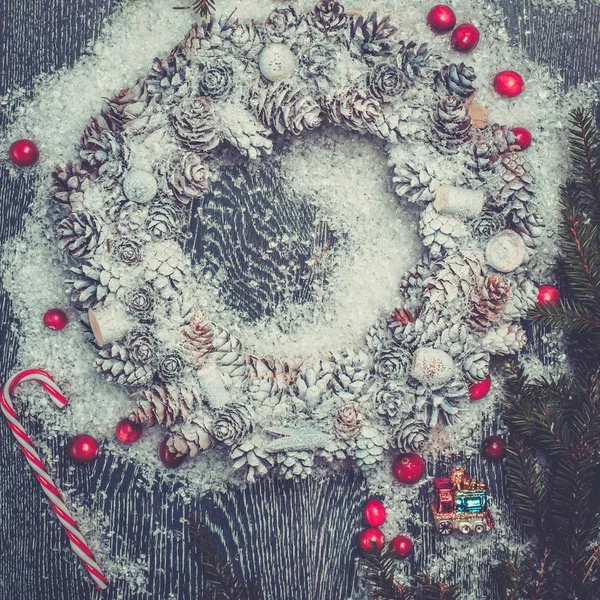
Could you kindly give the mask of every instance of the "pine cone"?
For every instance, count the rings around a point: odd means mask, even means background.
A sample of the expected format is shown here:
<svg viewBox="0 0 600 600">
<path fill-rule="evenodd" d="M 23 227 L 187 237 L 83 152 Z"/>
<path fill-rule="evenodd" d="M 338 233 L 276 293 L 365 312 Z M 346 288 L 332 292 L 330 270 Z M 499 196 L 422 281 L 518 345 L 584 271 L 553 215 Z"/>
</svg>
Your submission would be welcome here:
<svg viewBox="0 0 600 600">
<path fill-rule="evenodd" d="M 236 105 L 230 104 L 224 104 L 219 110 L 221 121 L 220 135 L 243 155 L 253 160 L 261 156 L 271 154 L 273 145 L 272 141 L 269 137 L 273 131 L 263 126 L 253 115 L 246 111 L 240 113 L 239 109 Z"/>
<path fill-rule="evenodd" d="M 211 61 L 218 57 L 223 57 L 230 52 L 228 46 L 225 42 L 233 37 L 234 25 L 229 19 L 222 19 L 218 20 L 213 16 L 209 20 L 193 26 L 181 45 L 181 52 L 186 59 L 198 64 L 204 64 L 208 61 Z"/>
<path fill-rule="evenodd" d="M 370 327 L 367 333 L 366 342 L 367 347 L 371 353 L 375 354 L 381 351 L 383 348 L 388 346 L 391 337 L 389 329 L 386 322 L 384 321 L 380 324 Z"/>
<path fill-rule="evenodd" d="M 356 439 L 356 447 L 354 455 L 359 466 L 370 466 L 383 459 L 386 446 L 386 439 L 382 432 L 371 426 L 363 426 L 360 431 L 359 435 Z"/>
<path fill-rule="evenodd" d="M 439 313 L 441 309 L 437 308 L 431 308 L 424 314 L 413 322 L 406 325 L 402 331 L 397 331 L 397 337 L 404 344 L 414 348 L 420 346 L 429 346 L 435 349 L 442 349 L 453 357 L 460 355 L 469 336 L 469 330 L 465 323 L 454 315 L 442 319 Z"/>
<path fill-rule="evenodd" d="M 316 41 L 305 49 L 299 58 L 299 73 L 301 77 L 311 83 L 316 80 L 318 85 L 322 80 L 329 81 L 337 66 L 338 60 L 337 49 L 335 45 L 329 42 L 323 41 Z"/>
<path fill-rule="evenodd" d="M 536 248 L 538 244 L 538 238 L 542 235 L 543 229 L 543 224 L 542 217 L 537 213 L 530 213 L 531 208 L 531 204 L 522 205 L 518 203 L 513 210 L 508 213 L 507 219 L 507 223 L 509 227 L 520 234 L 527 247 L 532 248 Z"/>
<path fill-rule="evenodd" d="M 534 194 L 534 179 L 531 173 L 531 166 L 526 159 L 523 152 L 516 151 L 507 153 L 502 156 L 502 177 L 504 184 L 499 196 L 499 201 L 502 206 L 510 205 L 511 209 L 519 211 L 523 209 L 533 198 Z"/>
<path fill-rule="evenodd" d="M 316 406 L 327 389 L 331 381 L 334 366 L 332 362 L 319 360 L 315 365 L 301 370 L 298 375 L 296 381 L 296 386 L 298 397 L 306 403 L 310 407 Z"/>
<path fill-rule="evenodd" d="M 159 240 L 165 240 L 175 236 L 179 227 L 179 217 L 176 208 L 169 202 L 155 203 L 151 206 L 146 223 L 146 227 L 151 236 Z"/>
<path fill-rule="evenodd" d="M 137 406 L 129 418 L 133 421 L 150 426 L 157 424 L 170 428 L 178 422 L 187 422 L 190 416 L 202 403 L 203 398 L 198 394 L 197 390 L 190 390 L 181 386 L 170 389 L 163 384 L 153 384 L 149 389 L 138 391 L 134 396 Z"/>
<path fill-rule="evenodd" d="M 216 440 L 229 446 L 237 445 L 245 438 L 252 433 L 253 426 L 250 414 L 248 410 L 244 405 L 238 404 L 231 404 L 222 408 L 216 416 L 212 428 L 212 435 Z"/>
<path fill-rule="evenodd" d="M 131 332 L 127 337 L 125 341 L 125 346 L 129 356 L 129 360 L 140 365 L 150 365 L 154 363 L 158 347 L 158 343 L 156 339 L 149 330 L 142 329 Z"/>
<path fill-rule="evenodd" d="M 130 354 L 129 349 L 122 343 L 116 342 L 99 350 L 96 364 L 98 371 L 113 381 L 119 384 L 129 386 L 141 386 L 150 382 L 154 376 L 154 368 L 150 365 L 136 362 Z"/>
<path fill-rule="evenodd" d="M 206 416 L 201 415 L 196 415 L 191 419 L 184 423 L 178 426 L 176 430 L 172 433 L 167 442 L 170 452 L 179 456 L 188 456 L 193 457 L 199 452 L 212 449 L 215 445 L 215 441 L 212 437 L 208 429 Z"/>
<path fill-rule="evenodd" d="M 367 62 L 372 62 L 372 56 L 383 56 L 392 54 L 394 48 L 397 44 L 393 38 L 397 28 L 391 25 L 389 15 L 380 20 L 375 12 L 366 18 L 361 15 L 357 17 L 352 18 L 350 30 L 350 38 L 358 56 L 364 56 Z"/>
<path fill-rule="evenodd" d="M 482 130 L 478 130 L 474 137 L 473 146 L 473 167 L 478 172 L 484 172 L 494 169 L 500 162 L 504 154 L 508 152 L 513 146 L 515 142 L 515 136 L 506 126 L 502 126 L 497 124 L 494 124 Z"/>
<path fill-rule="evenodd" d="M 311 17 L 311 21 L 314 27 L 327 34 L 341 30 L 345 28 L 348 22 L 348 16 L 345 12 L 344 6 L 335 0 L 320 0 L 316 6 Z"/>
<path fill-rule="evenodd" d="M 240 382 L 246 377 L 247 371 L 246 357 L 240 341 L 225 330 L 215 331 L 215 335 L 213 341 L 215 361 L 220 371 L 228 376 L 233 380 Z"/>
<path fill-rule="evenodd" d="M 481 215 L 470 221 L 470 230 L 475 238 L 482 240 L 486 240 L 492 237 L 506 226 L 504 214 L 491 211 L 484 211 Z"/>
<path fill-rule="evenodd" d="M 527 339 L 524 331 L 518 325 L 501 325 L 495 329 L 491 330 L 482 338 L 481 343 L 483 349 L 489 351 L 491 354 L 502 355 L 517 353 L 525 346 Z"/>
<path fill-rule="evenodd" d="M 370 374 L 371 365 L 369 357 L 363 351 L 355 353 L 333 354 L 333 358 L 335 362 L 333 377 L 331 381 L 332 387 L 339 397 L 347 401 L 350 401 L 357 396 L 362 394 L 366 389 Z"/>
<path fill-rule="evenodd" d="M 415 162 L 408 162 L 403 165 L 395 165 L 393 181 L 395 185 L 395 191 L 400 199 L 415 203 L 420 202 L 424 203 L 433 201 L 440 182 L 435 173 L 432 166 L 425 164 L 419 164 Z"/>
<path fill-rule="evenodd" d="M 473 331 L 483 334 L 499 320 L 501 316 L 510 293 L 510 284 L 501 276 L 497 274 L 493 274 L 488 277 L 483 284 L 473 290 L 471 311 L 468 321 L 470 327 Z"/>
<path fill-rule="evenodd" d="M 469 394 L 468 389 L 463 381 L 453 380 L 438 389 L 432 389 L 425 387 L 419 387 L 417 390 L 417 398 L 416 407 L 417 413 L 416 417 L 425 421 L 430 428 L 434 428 L 440 423 L 448 425 L 453 423 L 460 411 L 459 404 L 469 401 Z"/>
<path fill-rule="evenodd" d="M 407 418 L 402 424 L 396 434 L 396 444 L 399 450 L 406 453 L 413 452 L 421 452 L 429 439 L 429 429 L 426 423 L 420 420 L 413 418 Z"/>
<path fill-rule="evenodd" d="M 314 453 L 306 451 L 287 451 L 289 452 L 275 454 L 275 458 L 280 475 L 285 479 L 304 479 L 311 475 L 315 457 Z"/>
<path fill-rule="evenodd" d="M 234 86 L 234 76 L 232 68 L 227 63 L 223 63 L 212 66 L 208 66 L 203 69 L 200 74 L 200 82 L 199 86 L 200 92 L 203 96 L 209 97 L 213 100 L 220 100 L 230 95 Z"/>
<path fill-rule="evenodd" d="M 184 100 L 176 106 L 172 113 L 172 125 L 175 135 L 185 147 L 201 152 L 210 152 L 219 145 L 220 139 L 215 118 L 214 109 L 210 99 L 203 97 L 193 97 Z"/>
<path fill-rule="evenodd" d="M 214 334 L 210 322 L 205 319 L 202 315 L 196 315 L 191 320 L 189 324 L 183 330 L 183 334 L 186 339 L 185 346 L 193 355 L 195 364 L 201 364 L 207 355 L 212 351 L 212 345 Z"/>
<path fill-rule="evenodd" d="M 283 361 L 277 358 L 269 357 L 263 357 L 249 356 L 248 361 L 249 378 L 266 378 L 273 381 L 277 380 L 282 388 L 286 388 L 297 381 L 299 370 L 303 362 L 299 360 Z"/>
<path fill-rule="evenodd" d="M 461 221 L 453 217 L 441 214 L 434 209 L 433 204 L 429 204 L 422 212 L 419 226 L 421 232 L 423 245 L 430 248 L 431 255 L 435 257 L 441 254 L 443 250 L 450 250 L 457 247 L 456 239 L 466 236 L 468 232 L 466 225 Z"/>
<path fill-rule="evenodd" d="M 438 101 L 438 103 L 432 115 L 433 125 L 433 139 L 437 144 L 439 149 L 451 153 L 456 153 L 459 147 L 470 138 L 472 123 L 463 101 L 459 96 L 449 96 Z"/>
<path fill-rule="evenodd" d="M 271 41 L 276 42 L 281 42 L 295 36 L 300 26 L 303 21 L 303 17 L 297 14 L 296 10 L 290 6 L 286 6 L 274 10 L 267 19 L 264 26 L 265 32 Z"/>
<path fill-rule="evenodd" d="M 182 54 L 180 50 L 176 50 L 168 55 L 166 59 L 155 58 L 150 72 L 144 81 L 144 86 L 145 90 L 154 103 L 161 105 L 173 102 L 179 102 L 188 96 L 192 91 L 190 78 L 188 76 L 188 71 L 187 58 Z"/>
<path fill-rule="evenodd" d="M 184 205 L 189 204 L 192 199 L 201 197 L 208 187 L 209 171 L 202 156 L 192 152 L 183 152 L 179 151 L 170 156 L 167 171 L 168 186 L 174 197 L 177 201 Z"/>
<path fill-rule="evenodd" d="M 517 282 L 511 280 L 511 291 L 502 316 L 504 320 L 513 321 L 526 317 L 529 311 L 534 308 L 537 303 L 537 295 L 538 291 L 535 285 L 528 279 L 524 279 Z"/>
<path fill-rule="evenodd" d="M 122 131 L 129 122 L 141 116 L 147 108 L 150 100 L 150 95 L 144 82 L 139 82 L 130 88 L 123 89 L 115 96 L 107 102 L 107 107 L 103 115 L 110 124 L 112 130 Z"/>
<path fill-rule="evenodd" d="M 235 21 L 233 30 L 230 38 L 232 45 L 245 55 L 246 60 L 255 60 L 261 52 L 264 46 L 260 33 L 253 24 L 240 23 Z"/>
<path fill-rule="evenodd" d="M 285 82 L 260 88 L 256 102 L 256 115 L 265 126 L 282 134 L 288 131 L 298 136 L 304 130 L 311 130 L 321 125 L 320 109 L 316 101 L 302 89 L 295 89 Z"/>
<path fill-rule="evenodd" d="M 344 440 L 351 440 L 357 437 L 360 431 L 362 424 L 362 415 L 358 407 L 353 404 L 347 404 L 336 411 L 334 429 L 337 436 Z"/>
<path fill-rule="evenodd" d="M 406 79 L 402 71 L 398 68 L 390 64 L 380 63 L 371 70 L 367 75 L 366 81 L 369 91 L 373 97 L 382 102 L 387 102 L 393 97 L 402 93 L 406 87 Z"/>
<path fill-rule="evenodd" d="M 142 243 L 136 239 L 131 237 L 120 236 L 114 243 L 112 247 L 112 252 L 117 259 L 128 265 L 134 265 L 139 264 L 142 260 L 141 251 Z"/>
<path fill-rule="evenodd" d="M 52 183 L 51 190 L 55 201 L 62 205 L 69 206 L 82 203 L 84 193 L 89 186 L 89 182 L 94 179 L 93 172 L 84 167 L 80 162 L 68 162 L 64 168 L 59 165 L 56 166 L 52 174 Z"/>
<path fill-rule="evenodd" d="M 249 483 L 255 482 L 257 474 L 259 476 L 266 475 L 275 463 L 275 458 L 261 447 L 258 440 L 246 439 L 232 450 L 230 457 L 233 461 L 233 465 L 235 469 L 247 468 L 246 479 Z"/>
<path fill-rule="evenodd" d="M 478 382 L 483 380 L 489 374 L 489 359 L 490 361 L 489 353 L 478 351 L 467 356 L 464 361 L 463 366 L 463 370 L 467 378 L 472 382 Z"/>
<path fill-rule="evenodd" d="M 73 212 L 59 223 L 57 228 L 60 241 L 60 245 L 62 249 L 67 249 L 74 258 L 89 258 L 102 243 L 104 238 L 101 226 L 98 219 L 88 212 Z"/>
<path fill-rule="evenodd" d="M 405 383 L 391 380 L 385 383 L 377 392 L 375 398 L 377 414 L 381 416 L 389 425 L 396 425 L 402 422 L 410 412 L 414 403 L 414 396 L 407 391 L 407 387 Z"/>
<path fill-rule="evenodd" d="M 72 278 L 66 281 L 67 287 L 71 300 L 78 309 L 83 310 L 96 307 L 101 304 L 114 298 L 121 288 L 120 278 L 112 274 L 110 264 L 102 264 L 95 266 L 84 264 L 80 266 L 70 267 L 69 270 L 72 274 Z"/>
<path fill-rule="evenodd" d="M 86 128 L 82 137 L 80 155 L 86 167 L 96 169 L 100 175 L 116 180 L 123 176 L 129 159 L 129 151 L 122 145 L 122 139 L 110 131 L 108 123 L 103 117 L 92 118 L 90 123 Z"/>
<path fill-rule="evenodd" d="M 152 287 L 147 285 L 142 285 L 130 291 L 126 299 L 126 304 L 129 311 L 143 322 L 152 321 L 157 303 L 157 298 L 156 293 Z"/>
<path fill-rule="evenodd" d="M 399 44 L 399 51 L 396 60 L 398 67 L 400 67 L 409 79 L 413 79 L 424 76 L 429 67 L 430 51 L 427 44 L 424 43 L 419 46 L 413 41 L 406 43 L 402 40 Z"/>
<path fill-rule="evenodd" d="M 405 346 L 395 345 L 383 350 L 376 355 L 374 361 L 374 369 L 377 374 L 383 378 L 396 378 L 401 376 L 407 372 L 411 363 L 412 357 L 412 351 Z"/>
<path fill-rule="evenodd" d="M 153 244 L 152 248 L 154 252 L 150 255 L 147 261 L 148 269 L 145 275 L 147 282 L 150 283 L 156 292 L 167 298 L 171 296 L 172 290 L 178 290 L 182 288 L 186 278 L 187 266 L 186 258 L 182 254 L 179 245 L 173 241 L 170 241 Z"/>
<path fill-rule="evenodd" d="M 159 357 L 156 362 L 156 367 L 157 375 L 164 383 L 170 383 L 179 380 L 183 375 L 185 368 L 185 362 L 183 356 L 177 351 L 173 350 L 166 353 Z"/>
<path fill-rule="evenodd" d="M 465 99 L 472 95 L 477 90 L 473 84 L 476 78 L 476 75 L 472 67 L 467 66 L 463 63 L 458 64 L 452 63 L 445 66 L 435 74 L 434 82 L 437 89 L 442 91 L 444 95 L 458 96 Z"/>
</svg>

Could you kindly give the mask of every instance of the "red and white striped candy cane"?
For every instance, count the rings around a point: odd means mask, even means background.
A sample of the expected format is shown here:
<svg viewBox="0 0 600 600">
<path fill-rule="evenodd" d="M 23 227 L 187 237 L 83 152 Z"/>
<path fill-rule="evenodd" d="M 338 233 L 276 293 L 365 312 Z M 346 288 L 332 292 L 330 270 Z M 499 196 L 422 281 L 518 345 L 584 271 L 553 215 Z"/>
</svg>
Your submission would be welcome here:
<svg viewBox="0 0 600 600">
<path fill-rule="evenodd" d="M 48 392 L 56 406 L 60 408 L 64 407 L 69 403 L 49 374 L 43 370 L 33 369 L 28 369 L 13 375 L 6 383 L 0 393 L 0 407 L 11 429 L 36 477 L 48 499 L 52 508 L 57 515 L 69 539 L 72 549 L 80 558 L 96 584 L 97 588 L 101 590 L 106 589 L 108 581 L 96 561 L 76 522 L 69 512 L 65 504 L 61 493 L 52 480 L 39 456 L 33 447 L 33 443 L 19 422 L 18 418 L 11 400 L 11 396 L 15 388 L 21 383 L 28 381 L 37 381 Z"/>
</svg>

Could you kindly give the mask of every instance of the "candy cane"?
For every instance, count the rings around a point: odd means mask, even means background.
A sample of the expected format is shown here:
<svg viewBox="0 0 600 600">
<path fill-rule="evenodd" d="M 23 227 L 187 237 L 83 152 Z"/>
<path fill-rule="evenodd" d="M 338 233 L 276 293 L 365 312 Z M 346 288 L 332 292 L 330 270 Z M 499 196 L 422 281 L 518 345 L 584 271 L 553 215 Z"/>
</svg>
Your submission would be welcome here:
<svg viewBox="0 0 600 600">
<path fill-rule="evenodd" d="M 0 392 L 0 407 L 11 429 L 36 477 L 63 527 L 70 542 L 71 548 L 79 556 L 100 591 L 107 588 L 108 581 L 96 561 L 92 552 L 80 531 L 76 522 L 69 512 L 63 500 L 61 492 L 55 485 L 40 458 L 33 447 L 33 443 L 24 430 L 19 421 L 11 400 L 11 395 L 16 387 L 21 383 L 28 381 L 37 381 L 47 391 L 58 408 L 66 407 L 68 401 L 48 373 L 37 369 L 29 369 L 20 372 L 11 377 Z"/>
</svg>

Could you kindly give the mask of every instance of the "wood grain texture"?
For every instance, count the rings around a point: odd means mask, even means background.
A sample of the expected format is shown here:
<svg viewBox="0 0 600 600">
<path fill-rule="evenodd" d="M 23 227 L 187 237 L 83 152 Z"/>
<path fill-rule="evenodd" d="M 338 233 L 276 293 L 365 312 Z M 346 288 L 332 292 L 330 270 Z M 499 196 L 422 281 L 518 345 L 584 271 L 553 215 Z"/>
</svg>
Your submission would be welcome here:
<svg viewBox="0 0 600 600">
<path fill-rule="evenodd" d="M 100 552 L 138 566 L 139 584 L 119 584 L 103 595 L 96 593 L 71 552 L 63 534 L 4 424 L 0 424 L 0 600 L 87 600 L 101 597 L 122 600 L 201 598 L 203 579 L 185 521 L 191 513 L 200 515 L 211 532 L 222 541 L 241 574 L 260 579 L 267 597 L 278 600 L 345 600 L 356 587 L 356 562 L 353 552 L 354 536 L 360 527 L 360 507 L 366 496 L 363 477 L 350 470 L 322 482 L 310 480 L 297 484 L 263 480 L 251 488 L 186 500 L 176 484 L 145 482 L 138 468 L 105 454 L 94 464 L 74 469 L 64 458 L 64 438 L 49 441 L 49 455 L 59 457 L 53 469 L 61 486 L 72 489 L 88 514 L 104 516 L 107 529 L 115 532 Z M 0 0 L 0 95 L 16 87 L 30 88 L 38 74 L 73 64 L 99 32 L 106 16 L 117 6 L 118 0 Z M 585 2 L 578 11 L 551 10 L 528 0 L 501 0 L 512 37 L 533 57 L 564 77 L 565 87 L 596 78 L 600 67 L 600 6 Z M 479 598 L 494 599 L 494 589 L 481 583 L 487 579 L 491 560 L 477 552 L 468 563 L 459 559 L 456 545 L 435 536 L 430 526 L 429 493 L 425 488 L 415 510 L 422 516 L 425 526 L 407 525 L 419 548 L 413 570 L 421 569 L 424 556 L 435 555 L 445 560 L 449 578 L 464 582 L 465 591 L 479 590 Z M 29 202 L 27 179 L 12 180 L 0 167 L 0 241 L 18 234 Z M 13 368 L 19 333 L 6 295 L 0 289 L 0 379 L 4 380 Z M 502 468 L 475 457 L 465 463 L 473 475 L 488 481 L 495 506 L 510 514 Z M 26 425 L 34 439 L 43 437 L 43 426 L 30 421 Z M 496 430 L 496 418 L 491 416 L 482 425 L 482 437 Z M 430 471 L 441 476 L 455 457 L 447 457 Z"/>
</svg>

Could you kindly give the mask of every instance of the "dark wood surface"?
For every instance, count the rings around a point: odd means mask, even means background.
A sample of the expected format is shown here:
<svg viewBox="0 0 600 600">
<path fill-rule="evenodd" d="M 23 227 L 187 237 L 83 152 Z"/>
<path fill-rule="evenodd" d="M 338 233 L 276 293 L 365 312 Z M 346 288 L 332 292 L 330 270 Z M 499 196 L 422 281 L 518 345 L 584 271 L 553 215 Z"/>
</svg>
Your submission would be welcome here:
<svg viewBox="0 0 600 600">
<path fill-rule="evenodd" d="M 76 490 L 78 500 L 90 513 L 101 514 L 114 534 L 106 543 L 105 553 L 125 564 L 135 565 L 140 584 L 118 582 L 105 594 L 97 594 L 72 554 L 64 536 L 4 423 L 0 425 L 0 600 L 83 600 L 102 597 L 123 600 L 201 598 L 204 583 L 185 520 L 191 514 L 198 514 L 226 548 L 241 574 L 261 580 L 267 598 L 279 600 L 345 600 L 356 588 L 356 560 L 353 552 L 354 536 L 360 526 L 360 506 L 367 494 L 361 474 L 351 471 L 337 473 L 323 483 L 311 480 L 296 484 L 265 480 L 251 488 L 184 500 L 176 484 L 151 482 L 146 486 L 137 467 L 104 454 L 94 464 L 75 469 L 62 457 L 54 467 L 58 482 Z M 0 0 L 0 95 L 19 86 L 30 88 L 38 74 L 73 64 L 99 32 L 106 16 L 118 5 L 118 0 Z M 564 77 L 565 87 L 597 78 L 600 67 L 600 6 L 582 2 L 578 10 L 553 9 L 524 0 L 501 0 L 512 37 L 533 59 L 548 64 Z M 421 528 L 411 523 L 406 526 L 418 543 L 413 568 L 419 570 L 425 556 L 436 554 L 446 559 L 450 578 L 463 582 L 465 591 L 478 590 L 477 598 L 494 598 L 493 588 L 480 583 L 488 578 L 490 558 L 477 553 L 467 565 L 433 535 L 430 527 Z M 0 164 L 0 242 L 19 233 L 28 204 L 28 185 L 25 179 L 11 180 Z M 0 289 L 0 380 L 4 380 L 13 368 L 19 335 L 6 294 Z M 489 482 L 491 495 L 502 511 L 508 511 L 502 468 L 475 458 L 466 463 L 473 473 Z M 50 454 L 64 457 L 64 439 L 50 443 Z M 428 515 L 428 492 L 424 489 L 416 511 Z M 37 423 L 27 423 L 33 438 L 43 435 L 43 428 Z M 482 436 L 496 429 L 492 419 L 482 425 Z M 445 469 L 443 462 L 431 468 L 440 475 Z"/>
</svg>

